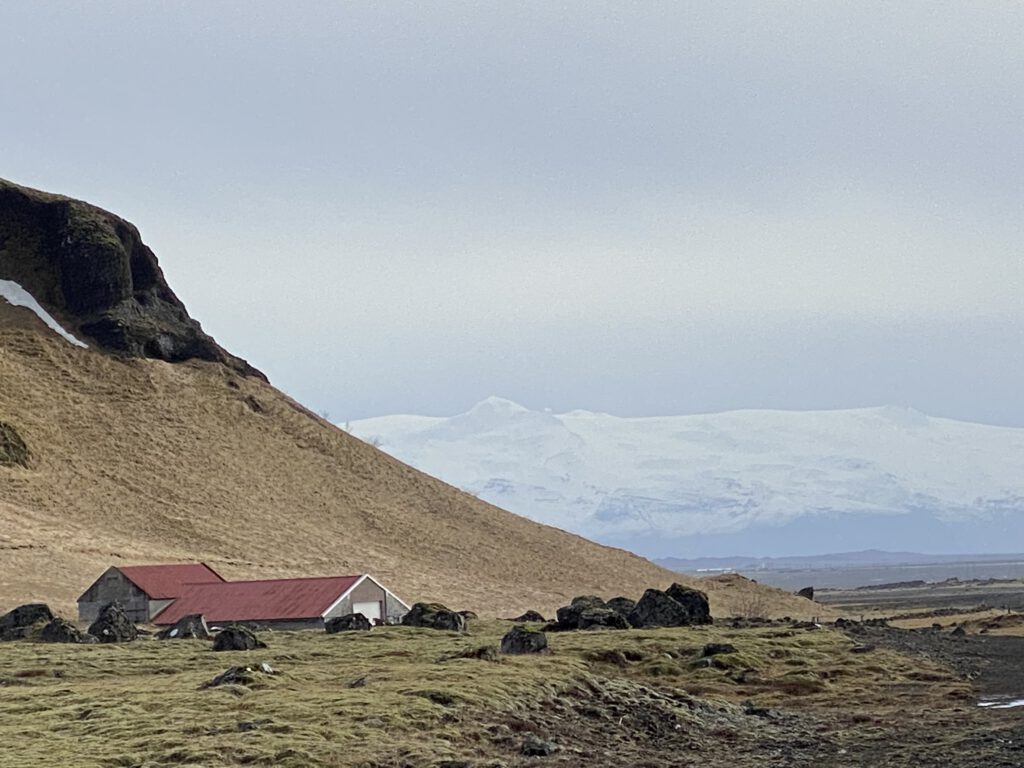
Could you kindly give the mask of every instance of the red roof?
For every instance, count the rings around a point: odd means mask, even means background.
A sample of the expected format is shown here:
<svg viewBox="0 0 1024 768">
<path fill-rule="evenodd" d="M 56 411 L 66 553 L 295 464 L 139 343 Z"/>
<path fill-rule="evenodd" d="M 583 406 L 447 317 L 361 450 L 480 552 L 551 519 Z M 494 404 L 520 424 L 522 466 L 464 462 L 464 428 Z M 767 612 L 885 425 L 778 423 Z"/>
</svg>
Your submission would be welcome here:
<svg viewBox="0 0 1024 768">
<path fill-rule="evenodd" d="M 208 622 L 296 620 L 320 617 L 363 577 L 351 576 L 194 584 L 187 587 L 179 597 L 153 620 L 157 625 L 169 625 L 190 614 L 203 614 Z"/>
<path fill-rule="evenodd" d="M 176 598 L 185 590 L 186 585 L 204 583 L 223 583 L 223 578 L 204 563 L 189 563 L 185 564 L 128 566 L 118 567 L 119 571 L 152 599 Z"/>
</svg>

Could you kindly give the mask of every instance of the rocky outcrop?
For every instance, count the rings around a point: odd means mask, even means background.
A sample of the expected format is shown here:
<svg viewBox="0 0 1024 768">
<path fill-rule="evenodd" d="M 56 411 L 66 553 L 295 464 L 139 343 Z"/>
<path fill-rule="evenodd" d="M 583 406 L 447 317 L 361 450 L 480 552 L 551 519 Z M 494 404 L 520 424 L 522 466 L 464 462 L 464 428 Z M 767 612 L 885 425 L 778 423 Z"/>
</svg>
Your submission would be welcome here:
<svg viewBox="0 0 1024 768">
<path fill-rule="evenodd" d="M 814 590 L 813 586 L 809 586 L 801 589 L 795 593 L 798 597 L 802 597 L 814 601 Z"/>
<path fill-rule="evenodd" d="M 114 602 L 102 607 L 96 619 L 90 626 L 88 631 L 102 643 L 120 643 L 134 641 L 138 635 L 137 629 L 119 602 Z"/>
<path fill-rule="evenodd" d="M 406 626 L 420 627 L 461 632 L 466 630 L 466 620 L 464 616 L 438 603 L 415 603 L 403 618 L 401 623 Z"/>
<path fill-rule="evenodd" d="M 14 640 L 26 637 L 38 626 L 43 625 L 55 619 L 54 615 L 48 606 L 42 603 L 31 603 L 17 607 L 0 617 L 0 640 Z"/>
<path fill-rule="evenodd" d="M 213 647 L 213 651 L 244 651 L 267 647 L 265 643 L 259 640 L 255 633 L 246 627 L 239 625 L 232 625 L 221 630 L 216 636 Z"/>
<path fill-rule="evenodd" d="M 156 358 L 172 362 L 199 359 L 224 363 L 243 374 L 264 376 L 240 359 L 229 354 L 204 332 L 167 284 L 155 255 L 143 242 L 136 227 L 113 214 L 87 203 L 23 187 L 0 179 L 0 279 L 14 280 L 29 292 L 48 311 L 76 332 L 103 349 L 128 356 Z"/>
<path fill-rule="evenodd" d="M 547 650 L 548 645 L 546 636 L 544 632 L 522 626 L 516 626 L 503 636 L 500 647 L 501 653 L 512 655 L 540 653 Z"/>
<path fill-rule="evenodd" d="M 350 631 L 369 631 L 371 628 L 371 623 L 369 619 L 361 613 L 355 613 L 333 618 L 325 622 L 325 629 L 327 633 L 336 633 Z"/>
<path fill-rule="evenodd" d="M 172 626 L 159 631 L 156 638 L 162 640 L 179 639 L 197 639 L 208 640 L 213 638 L 203 614 L 188 614 L 180 619 Z"/>
<path fill-rule="evenodd" d="M 635 608 L 636 602 L 628 598 L 620 596 L 607 600 L 606 606 L 615 611 L 624 617 L 628 617 L 629 613 Z"/>
</svg>

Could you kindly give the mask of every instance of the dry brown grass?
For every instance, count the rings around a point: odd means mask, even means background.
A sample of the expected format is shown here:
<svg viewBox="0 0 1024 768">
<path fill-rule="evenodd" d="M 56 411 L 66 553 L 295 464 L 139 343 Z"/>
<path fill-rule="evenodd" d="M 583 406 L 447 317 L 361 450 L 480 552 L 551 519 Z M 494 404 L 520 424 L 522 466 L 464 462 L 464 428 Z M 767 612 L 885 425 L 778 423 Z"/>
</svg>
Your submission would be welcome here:
<svg viewBox="0 0 1024 768">
<path fill-rule="evenodd" d="M 211 766 L 247 764 L 283 766 L 363 766 L 434 765 L 443 760 L 487 755 L 481 724 L 519 713 L 526 717 L 572 687 L 611 680 L 622 690 L 631 683 L 737 703 L 752 697 L 760 706 L 789 705 L 837 712 L 886 700 L 892 708 L 921 705 L 921 692 L 940 698 L 966 695 L 966 686 L 925 663 L 882 650 L 870 655 L 850 654 L 851 640 L 830 630 L 735 630 L 717 627 L 631 631 L 589 631 L 550 635 L 551 655 L 501 658 L 498 662 L 469 659 L 443 660 L 461 651 L 495 644 L 510 625 L 501 621 L 472 622 L 470 636 L 400 627 L 340 635 L 311 632 L 265 634 L 269 648 L 251 653 L 214 653 L 202 641 L 140 641 L 124 646 L 56 646 L 24 642 L 0 645 L 0 766 L 60 765 L 93 766 Z M 232 664 L 267 661 L 281 673 L 250 687 L 230 686 L 201 690 L 200 686 Z M 738 653 L 722 656 L 724 670 L 693 666 L 706 642 L 733 642 Z M 684 704 L 677 716 L 692 717 Z M 746 669 L 749 682 L 737 681 Z"/>
<path fill-rule="evenodd" d="M 262 381 L 242 378 L 217 364 L 124 360 L 67 345 L 24 310 L 2 306 L 0 319 L 0 419 L 15 425 L 33 453 L 31 468 L 0 468 L 0 609 L 31 599 L 45 600 L 69 612 L 77 595 L 110 564 L 205 560 L 230 579 L 371 572 L 408 600 L 435 599 L 487 615 L 516 615 L 529 607 L 548 613 L 578 593 L 639 597 L 644 588 L 685 580 L 627 552 L 606 547 L 502 511 L 403 464 L 325 422 Z M 704 582 L 717 615 L 732 614 L 756 589 L 747 582 Z M 763 593 L 770 613 L 807 616 L 819 610 L 814 605 L 772 589 Z"/>
</svg>

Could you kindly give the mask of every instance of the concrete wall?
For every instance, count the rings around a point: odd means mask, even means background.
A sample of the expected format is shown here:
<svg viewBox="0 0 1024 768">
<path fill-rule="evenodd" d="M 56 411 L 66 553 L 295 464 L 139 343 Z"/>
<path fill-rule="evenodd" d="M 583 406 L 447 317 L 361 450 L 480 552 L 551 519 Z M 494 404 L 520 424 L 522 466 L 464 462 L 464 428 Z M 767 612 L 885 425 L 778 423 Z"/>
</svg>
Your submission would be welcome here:
<svg viewBox="0 0 1024 768">
<path fill-rule="evenodd" d="M 133 622 L 142 623 L 148 622 L 152 617 L 153 603 L 158 603 L 161 609 L 168 601 L 150 601 L 149 597 L 115 568 L 111 567 L 79 598 L 79 620 L 91 622 L 96 619 L 101 609 L 108 604 L 117 601 L 124 607 L 129 617 Z"/>
</svg>

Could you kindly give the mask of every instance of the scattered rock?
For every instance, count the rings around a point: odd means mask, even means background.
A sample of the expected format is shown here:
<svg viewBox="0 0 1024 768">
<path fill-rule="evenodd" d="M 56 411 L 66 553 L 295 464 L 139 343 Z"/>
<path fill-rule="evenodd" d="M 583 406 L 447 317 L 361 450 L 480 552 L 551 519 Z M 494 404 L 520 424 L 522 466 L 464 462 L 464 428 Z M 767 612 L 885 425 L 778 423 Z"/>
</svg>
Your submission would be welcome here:
<svg viewBox="0 0 1024 768">
<path fill-rule="evenodd" d="M 957 626 L 952 630 L 951 634 L 952 636 L 961 637 L 965 636 L 967 634 L 965 630 L 962 626 Z"/>
<path fill-rule="evenodd" d="M 199 687 L 203 689 L 224 685 L 240 685 L 248 687 L 257 687 L 259 677 L 276 675 L 276 671 L 268 663 L 264 662 L 256 665 L 230 667 L 224 672 Z"/>
<path fill-rule="evenodd" d="M 368 618 L 361 613 L 354 613 L 330 619 L 326 622 L 325 627 L 327 633 L 335 633 L 351 631 L 369 631 L 371 628 L 371 624 Z"/>
<path fill-rule="evenodd" d="M 607 605 L 598 597 L 591 595 L 574 597 L 568 606 L 564 606 L 556 610 L 556 622 L 563 629 L 578 629 L 579 615 L 586 610 L 602 609 L 607 610 Z"/>
<path fill-rule="evenodd" d="M 511 619 L 511 621 L 522 623 L 526 622 L 540 623 L 547 622 L 543 615 L 538 612 L 531 610 L 525 611 L 525 613 L 518 617 Z"/>
<path fill-rule="evenodd" d="M 462 610 L 457 612 L 467 621 L 473 620 L 477 620 L 479 617 L 475 612 L 468 610 Z"/>
<path fill-rule="evenodd" d="M 363 676 L 350 681 L 347 685 L 348 688 L 353 689 L 358 688 L 365 687 L 367 683 L 367 676 Z"/>
<path fill-rule="evenodd" d="M 501 640 L 501 654 L 525 654 L 540 653 L 546 651 L 548 646 L 546 635 L 542 631 L 531 629 L 521 625 L 516 625 Z"/>
<path fill-rule="evenodd" d="M 73 623 L 61 618 L 55 617 L 43 627 L 39 637 L 42 642 L 79 644 L 97 642 L 96 638 L 81 632 Z"/>
<path fill-rule="evenodd" d="M 544 740 L 534 734 L 527 734 L 524 739 L 521 749 L 522 755 L 535 757 L 548 756 L 558 751 L 559 746 L 550 741 Z"/>
<path fill-rule="evenodd" d="M 254 632 L 246 627 L 239 625 L 232 625 L 220 631 L 216 636 L 213 647 L 213 651 L 244 651 L 267 647 L 265 643 L 259 640 Z"/>
<path fill-rule="evenodd" d="M 406 626 L 423 627 L 441 630 L 447 630 L 459 632 L 464 632 L 466 628 L 466 619 L 461 615 L 438 603 L 415 603 L 402 620 L 402 624 Z"/>
<path fill-rule="evenodd" d="M 595 629 L 599 628 L 620 629 L 631 629 L 630 625 L 626 618 L 619 613 L 609 608 L 599 609 L 595 608 L 586 610 L 579 614 L 577 626 L 578 629 Z"/>
<path fill-rule="evenodd" d="M 26 637 L 35 625 L 49 622 L 55 618 L 53 613 L 47 605 L 42 603 L 31 603 L 17 607 L 0 617 L 0 640 L 14 640 Z"/>
<path fill-rule="evenodd" d="M 438 658 L 435 663 L 443 663 L 457 659 L 471 659 L 495 662 L 499 660 L 499 653 L 497 648 L 493 646 L 479 646 L 458 650 L 444 655 Z"/>
<path fill-rule="evenodd" d="M 625 619 L 596 596 L 589 595 L 575 597 L 569 605 L 557 609 L 557 621 L 546 628 L 556 631 L 599 628 L 628 629 L 629 625 Z"/>
<path fill-rule="evenodd" d="M 809 600 L 814 600 L 814 590 L 813 586 L 809 586 L 801 589 L 795 593 L 797 596 L 805 598 Z"/>
<path fill-rule="evenodd" d="M 138 635 L 137 629 L 119 602 L 112 602 L 101 609 L 97 618 L 90 626 L 88 630 L 90 634 L 94 636 L 102 643 L 118 643 L 134 641 Z"/>
<path fill-rule="evenodd" d="M 736 649 L 733 645 L 726 643 L 709 643 L 704 646 L 701 655 L 705 657 L 709 657 L 721 654 L 728 654 L 735 653 Z"/>
<path fill-rule="evenodd" d="M 850 648 L 850 653 L 867 653 L 875 650 L 875 646 L 871 644 L 857 644 Z"/>
<path fill-rule="evenodd" d="M 181 618 L 172 626 L 158 632 L 156 636 L 160 640 L 175 639 L 195 639 L 208 640 L 212 638 L 212 634 L 209 629 L 204 614 L 190 614 Z"/>
</svg>

